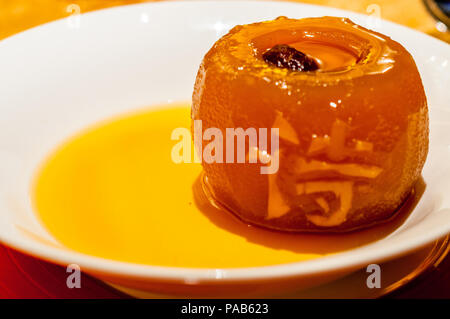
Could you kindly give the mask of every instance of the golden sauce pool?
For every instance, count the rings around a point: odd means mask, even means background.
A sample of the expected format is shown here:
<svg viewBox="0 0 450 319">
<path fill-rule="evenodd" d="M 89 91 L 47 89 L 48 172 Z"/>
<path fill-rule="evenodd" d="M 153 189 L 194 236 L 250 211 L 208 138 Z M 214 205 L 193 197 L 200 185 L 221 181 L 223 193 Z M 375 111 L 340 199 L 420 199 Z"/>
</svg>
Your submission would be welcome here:
<svg viewBox="0 0 450 319">
<path fill-rule="evenodd" d="M 146 110 L 109 121 L 85 131 L 68 141 L 51 154 L 38 173 L 32 191 L 35 209 L 42 223 L 59 242 L 67 247 L 83 253 L 114 260 L 161 266 L 221 268 L 234 267 L 246 267 L 279 264 L 307 260 L 356 247 L 385 236 L 398 226 L 403 217 L 398 217 L 396 221 L 364 231 L 342 235 L 311 235 L 274 232 L 245 224 L 227 212 L 211 206 L 201 190 L 201 165 L 193 163 L 175 164 L 171 158 L 172 147 L 178 142 L 171 140 L 171 133 L 176 127 L 190 128 L 190 107 L 185 104 L 158 109 Z"/>
</svg>

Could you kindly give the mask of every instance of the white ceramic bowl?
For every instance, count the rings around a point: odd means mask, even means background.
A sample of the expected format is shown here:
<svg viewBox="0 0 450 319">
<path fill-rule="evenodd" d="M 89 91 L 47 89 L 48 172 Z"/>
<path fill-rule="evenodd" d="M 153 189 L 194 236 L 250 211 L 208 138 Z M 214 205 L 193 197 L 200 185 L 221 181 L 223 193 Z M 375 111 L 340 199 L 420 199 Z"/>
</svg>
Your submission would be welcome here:
<svg viewBox="0 0 450 319">
<path fill-rule="evenodd" d="M 324 7 L 278 2 L 202 2 L 167 2 L 128 6 L 99 11 L 46 24 L 6 39 L 0 42 L 0 240 L 6 244 L 37 257 L 63 265 L 75 263 L 84 271 L 115 284 L 157 293 L 186 296 L 264 296 L 312 286 L 328 281 L 370 264 L 395 258 L 415 250 L 450 232 L 450 67 L 450 45 L 423 34 L 392 23 L 353 13 Z M 328 15 L 349 17 L 357 23 L 387 34 L 404 45 L 414 56 L 421 74 L 428 98 L 431 124 L 430 151 L 423 175 L 427 186 L 422 199 L 401 227 L 384 239 L 352 250 L 310 261 L 255 268 L 216 269 L 169 268 L 112 261 L 82 254 L 65 248 L 52 238 L 38 221 L 30 205 L 30 181 L 39 164 L 49 151 L 69 136 L 101 119 L 153 104 L 190 99 L 196 72 L 202 57 L 216 40 L 234 25 L 272 19 L 281 15 L 297 18 Z"/>
</svg>

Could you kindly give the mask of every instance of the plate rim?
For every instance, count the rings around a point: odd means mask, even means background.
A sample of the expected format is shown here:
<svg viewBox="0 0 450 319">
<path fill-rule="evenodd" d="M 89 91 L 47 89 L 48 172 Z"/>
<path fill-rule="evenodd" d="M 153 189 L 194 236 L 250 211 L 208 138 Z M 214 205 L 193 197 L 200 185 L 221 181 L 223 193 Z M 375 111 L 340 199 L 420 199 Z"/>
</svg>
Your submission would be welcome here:
<svg viewBox="0 0 450 319">
<path fill-rule="evenodd" d="M 223 268 L 194 268 L 159 266 L 140 264 L 103 258 L 78 252 L 74 250 L 48 246 L 23 238 L 12 239 L 0 232 L 0 241 L 13 248 L 32 256 L 62 265 L 68 265 L 76 262 L 84 271 L 97 273 L 124 276 L 131 278 L 156 278 L 162 280 L 189 280 L 190 283 L 195 282 L 214 281 L 224 283 L 239 280 L 251 281 L 256 280 L 267 280 L 325 273 L 334 271 L 351 270 L 356 269 L 373 262 L 380 262 L 405 255 L 447 235 L 450 231 L 450 224 L 434 232 L 425 234 L 411 241 L 401 241 L 388 250 L 384 250 L 379 247 L 367 250 L 374 242 L 357 248 L 331 255 L 320 257 L 310 260 L 276 265 L 253 267 Z M 212 1 L 191 0 L 187 1 L 168 1 L 133 4 L 109 8 L 83 13 L 84 18 L 95 19 L 96 15 L 108 14 L 108 12 L 134 7 L 135 10 L 157 6 L 200 5 L 215 5 L 224 1 Z M 366 15 L 350 11 L 323 6 L 284 1 L 250 0 L 243 1 L 233 0 L 226 1 L 227 5 L 269 3 L 279 6 L 294 7 L 311 7 L 334 11 L 338 14 L 362 17 L 368 17 Z M 68 18 L 63 18 L 43 24 L 8 37 L 0 41 L 0 47 L 39 29 L 56 27 L 60 24 L 65 22 Z M 423 33 L 399 24 L 382 19 L 383 23 L 400 28 L 404 32 L 413 32 L 427 41 L 431 41 L 440 46 L 447 43 Z M 400 236 L 404 236 L 417 226 L 413 226 Z M 355 255 L 359 258 L 348 258 Z M 450 208 L 442 208 L 449 211 Z"/>
</svg>

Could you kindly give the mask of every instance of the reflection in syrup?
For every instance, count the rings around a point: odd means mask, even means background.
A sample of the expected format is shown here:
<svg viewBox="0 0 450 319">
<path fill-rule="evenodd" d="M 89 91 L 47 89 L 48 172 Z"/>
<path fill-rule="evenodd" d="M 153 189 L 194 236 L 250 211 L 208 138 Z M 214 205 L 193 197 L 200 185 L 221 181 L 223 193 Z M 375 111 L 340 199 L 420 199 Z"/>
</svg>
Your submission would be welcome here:
<svg viewBox="0 0 450 319">
<path fill-rule="evenodd" d="M 311 41 L 302 41 L 298 42 L 289 44 L 299 51 L 304 53 L 311 57 L 314 57 L 319 66 L 322 71 L 327 71 L 336 70 L 355 65 L 358 61 L 358 57 L 348 50 L 346 50 L 337 46 L 327 45 L 323 43 Z"/>
<path fill-rule="evenodd" d="M 240 219 L 229 210 L 225 208 L 214 200 L 208 190 L 208 186 L 204 182 L 204 175 L 202 174 L 195 182 L 193 186 L 194 199 L 197 207 L 209 220 L 217 226 L 235 234 L 244 237 L 247 241 L 275 249 L 280 249 L 292 251 L 296 253 L 302 253 L 325 254 L 335 253 L 359 247 L 381 239 L 385 237 L 402 225 L 419 201 L 425 191 L 426 185 L 422 177 L 416 182 L 410 195 L 394 215 L 389 219 L 381 222 L 368 228 L 342 234 L 334 233 L 310 234 L 305 233 L 283 232 L 273 230 L 265 229 L 255 225 L 250 225 Z"/>
<path fill-rule="evenodd" d="M 320 68 L 318 72 L 313 72 L 314 79 L 321 76 L 326 77 L 335 73 L 353 71 L 352 77 L 357 77 L 366 74 L 383 74 L 392 68 L 395 62 L 393 57 L 398 53 L 389 46 L 384 38 L 379 36 L 376 32 L 371 31 L 354 24 L 351 20 L 344 18 L 325 17 L 319 18 L 309 18 L 298 20 L 279 17 L 272 22 L 274 23 L 259 24 L 254 28 L 233 34 L 231 38 L 239 43 L 250 37 L 252 43 L 247 47 L 235 47 L 233 53 L 236 57 L 245 59 L 247 55 L 252 54 L 251 50 L 259 57 L 261 53 L 278 44 L 287 44 L 315 59 Z M 353 66 L 359 64 L 359 70 Z M 315 23 L 320 19 L 320 24 Z M 248 38 L 242 38 L 243 34 Z M 363 67 L 365 71 L 360 72 Z"/>
</svg>

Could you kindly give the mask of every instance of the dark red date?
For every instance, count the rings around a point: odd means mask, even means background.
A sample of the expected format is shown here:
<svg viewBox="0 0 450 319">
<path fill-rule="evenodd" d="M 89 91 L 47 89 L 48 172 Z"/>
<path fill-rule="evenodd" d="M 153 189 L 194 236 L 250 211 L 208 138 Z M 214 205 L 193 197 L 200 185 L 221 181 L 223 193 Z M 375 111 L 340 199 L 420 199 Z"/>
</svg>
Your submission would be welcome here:
<svg viewBox="0 0 450 319">
<path fill-rule="evenodd" d="M 305 54 L 288 45 L 280 44 L 281 45 L 276 45 L 272 48 L 264 53 L 262 56 L 265 62 L 280 68 L 286 68 L 295 71 L 314 71 L 320 68 L 315 60 L 309 57 Z"/>
</svg>

